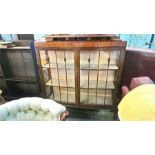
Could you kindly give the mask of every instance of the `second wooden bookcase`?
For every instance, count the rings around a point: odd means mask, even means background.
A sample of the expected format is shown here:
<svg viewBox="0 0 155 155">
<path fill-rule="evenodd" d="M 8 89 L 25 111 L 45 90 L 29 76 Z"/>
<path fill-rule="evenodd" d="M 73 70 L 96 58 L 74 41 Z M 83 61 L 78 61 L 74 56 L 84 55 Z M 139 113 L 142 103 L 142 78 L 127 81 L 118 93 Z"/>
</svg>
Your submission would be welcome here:
<svg viewBox="0 0 155 155">
<path fill-rule="evenodd" d="M 38 69 L 36 56 L 34 46 L 34 41 L 26 40 L 18 40 L 13 42 L 11 42 L 15 45 L 12 47 L 0 47 L 0 89 L 3 90 L 3 95 L 7 101 L 20 98 L 22 97 L 39 96 L 41 95 L 41 89 Z"/>
<path fill-rule="evenodd" d="M 118 39 L 111 39 L 113 40 L 89 41 L 44 41 L 35 43 L 36 51 L 38 58 L 38 62 L 40 70 L 40 74 L 42 81 L 42 86 L 44 91 L 44 95 L 48 98 L 55 100 L 60 103 L 71 106 L 85 108 L 114 108 L 116 107 L 118 91 L 120 84 L 121 77 L 124 60 L 125 51 L 126 43 Z"/>
</svg>

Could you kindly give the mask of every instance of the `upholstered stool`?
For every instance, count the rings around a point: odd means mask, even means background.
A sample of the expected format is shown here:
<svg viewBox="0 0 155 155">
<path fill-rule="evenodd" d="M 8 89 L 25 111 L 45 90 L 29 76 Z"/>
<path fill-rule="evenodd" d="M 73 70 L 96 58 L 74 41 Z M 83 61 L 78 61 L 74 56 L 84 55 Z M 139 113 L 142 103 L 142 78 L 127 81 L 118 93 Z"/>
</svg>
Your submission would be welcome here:
<svg viewBox="0 0 155 155">
<path fill-rule="evenodd" d="M 126 86 L 122 86 L 122 94 L 123 98 L 130 90 L 132 90 L 137 87 L 144 84 L 154 84 L 154 83 L 149 77 L 145 76 L 143 77 L 138 77 L 132 78 L 130 85 L 130 89 Z"/>
<path fill-rule="evenodd" d="M 64 105 L 59 104 L 52 100 L 48 99 L 44 99 L 37 97 L 25 97 L 27 98 L 23 98 L 16 100 L 11 101 L 6 103 L 2 105 L 0 105 L 0 120 L 3 121 L 61 121 L 66 119 L 69 114 L 66 110 L 66 107 L 62 106 Z"/>
<path fill-rule="evenodd" d="M 129 92 L 121 101 L 118 106 L 118 114 L 119 120 L 126 121 L 155 121 L 155 84 L 146 84 L 139 86 Z"/>
</svg>

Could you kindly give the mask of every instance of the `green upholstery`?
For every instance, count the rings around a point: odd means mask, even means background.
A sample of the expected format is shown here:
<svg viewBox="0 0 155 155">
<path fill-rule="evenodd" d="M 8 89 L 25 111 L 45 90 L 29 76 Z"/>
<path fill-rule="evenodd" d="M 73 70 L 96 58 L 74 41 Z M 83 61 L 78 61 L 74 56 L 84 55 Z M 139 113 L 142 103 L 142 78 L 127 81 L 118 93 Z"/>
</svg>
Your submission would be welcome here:
<svg viewBox="0 0 155 155">
<path fill-rule="evenodd" d="M 23 98 L 16 100 L 11 101 L 6 103 L 2 105 L 0 105 L 0 121 L 59 121 L 60 119 L 60 115 L 67 110 L 66 109 L 66 108 L 60 104 L 59 104 L 52 100 L 48 99 L 44 99 L 37 97 L 25 97 L 27 98 Z"/>
</svg>

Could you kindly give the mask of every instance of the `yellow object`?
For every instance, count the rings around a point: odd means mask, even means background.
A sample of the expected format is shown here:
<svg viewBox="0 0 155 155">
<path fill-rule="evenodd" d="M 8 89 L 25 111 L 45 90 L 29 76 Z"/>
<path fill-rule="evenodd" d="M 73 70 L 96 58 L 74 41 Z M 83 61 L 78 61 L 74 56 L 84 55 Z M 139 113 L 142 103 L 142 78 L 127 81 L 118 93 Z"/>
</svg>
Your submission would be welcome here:
<svg viewBox="0 0 155 155">
<path fill-rule="evenodd" d="M 118 106 L 118 111 L 119 119 L 123 121 L 155 121 L 155 85 L 153 84 L 146 84 L 137 87 L 131 91 L 123 98 Z"/>
</svg>

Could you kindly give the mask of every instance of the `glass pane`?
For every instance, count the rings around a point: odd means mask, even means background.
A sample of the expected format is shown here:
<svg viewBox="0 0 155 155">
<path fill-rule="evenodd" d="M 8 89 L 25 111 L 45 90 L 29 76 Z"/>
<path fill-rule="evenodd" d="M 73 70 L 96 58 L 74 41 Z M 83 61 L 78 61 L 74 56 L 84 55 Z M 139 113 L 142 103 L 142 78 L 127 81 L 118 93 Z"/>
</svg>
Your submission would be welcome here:
<svg viewBox="0 0 155 155">
<path fill-rule="evenodd" d="M 48 51 L 49 61 L 50 78 L 46 85 L 53 87 L 54 98 L 53 96 L 49 97 L 57 101 L 69 103 L 75 103 L 75 82 L 74 59 L 74 52 L 70 51 Z"/>
<path fill-rule="evenodd" d="M 112 105 L 112 90 L 115 89 L 114 85 L 115 75 L 117 71 L 118 67 L 118 65 L 117 67 L 119 55 L 119 51 L 81 51 L 80 56 L 80 101 L 82 104 L 95 105 Z"/>
</svg>

